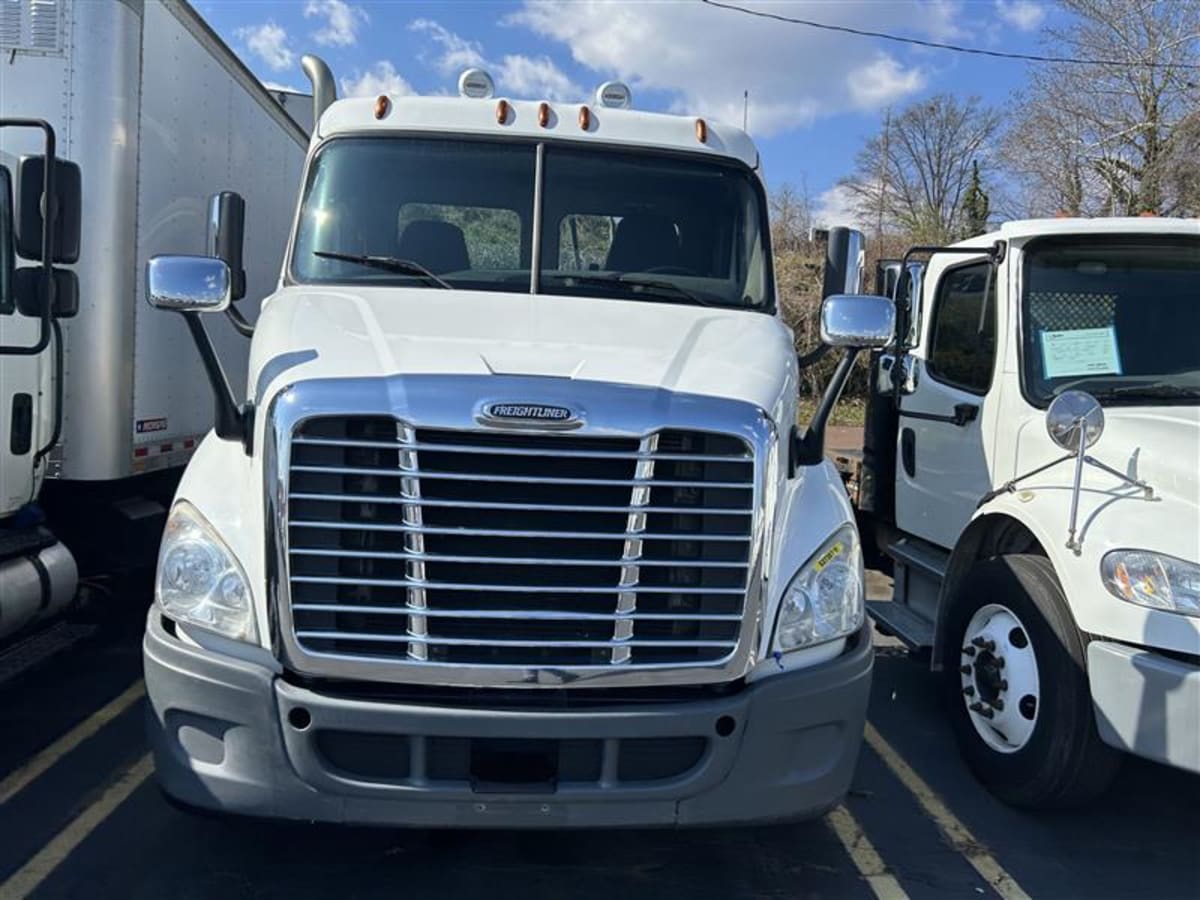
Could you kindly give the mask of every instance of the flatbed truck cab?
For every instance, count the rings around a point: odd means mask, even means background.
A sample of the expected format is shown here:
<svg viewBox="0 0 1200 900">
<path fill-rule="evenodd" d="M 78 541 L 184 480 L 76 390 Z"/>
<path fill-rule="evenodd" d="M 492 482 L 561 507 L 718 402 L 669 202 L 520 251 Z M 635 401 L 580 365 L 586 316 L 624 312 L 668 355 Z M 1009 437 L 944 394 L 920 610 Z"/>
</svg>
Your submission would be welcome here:
<svg viewBox="0 0 1200 900">
<path fill-rule="evenodd" d="M 1194 219 L 1118 218 L 1018 221 L 954 247 L 917 249 L 898 265 L 898 345 L 874 357 L 863 460 L 850 482 L 869 551 L 894 566 L 893 601 L 868 604 L 876 623 L 928 657 L 942 672 L 950 717 L 965 757 L 978 777 L 1002 799 L 1026 807 L 1065 806 L 1096 798 L 1110 782 L 1123 751 L 1200 773 L 1200 341 L 1200 222 Z"/>
<path fill-rule="evenodd" d="M 675 825 L 796 819 L 821 814 L 847 791 L 862 737 L 873 653 L 864 613 L 862 557 L 849 500 L 821 450 L 821 430 L 858 349 L 880 346 L 892 337 L 893 304 L 852 294 L 861 259 L 852 234 L 831 239 L 831 288 L 823 309 L 823 336 L 846 353 L 814 422 L 796 429 L 798 362 L 775 301 L 766 205 L 757 152 L 745 133 L 712 121 L 631 111 L 624 86 L 606 84 L 588 105 L 496 99 L 485 72 L 466 72 L 459 97 L 334 99 L 329 69 L 310 56 L 317 121 L 287 261 L 255 327 L 245 398 L 235 398 L 208 347 L 199 314 L 226 306 L 229 269 L 222 259 L 165 256 L 147 267 L 150 302 L 184 313 L 214 381 L 218 422 L 185 472 L 167 527 L 144 647 L 150 735 L 162 788 L 185 805 L 280 818 L 425 826 L 524 827 Z"/>
</svg>

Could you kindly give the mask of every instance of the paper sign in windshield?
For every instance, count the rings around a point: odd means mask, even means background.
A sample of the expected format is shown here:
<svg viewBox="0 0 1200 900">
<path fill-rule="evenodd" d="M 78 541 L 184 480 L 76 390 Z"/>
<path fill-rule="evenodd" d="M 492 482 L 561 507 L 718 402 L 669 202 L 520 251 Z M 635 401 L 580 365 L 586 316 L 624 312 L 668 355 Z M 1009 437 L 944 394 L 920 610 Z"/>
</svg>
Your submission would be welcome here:
<svg viewBox="0 0 1200 900">
<path fill-rule="evenodd" d="M 1041 333 L 1043 366 L 1047 379 L 1076 376 L 1120 374 L 1122 372 L 1114 326 L 1100 328 L 1060 331 L 1045 331 Z"/>
</svg>

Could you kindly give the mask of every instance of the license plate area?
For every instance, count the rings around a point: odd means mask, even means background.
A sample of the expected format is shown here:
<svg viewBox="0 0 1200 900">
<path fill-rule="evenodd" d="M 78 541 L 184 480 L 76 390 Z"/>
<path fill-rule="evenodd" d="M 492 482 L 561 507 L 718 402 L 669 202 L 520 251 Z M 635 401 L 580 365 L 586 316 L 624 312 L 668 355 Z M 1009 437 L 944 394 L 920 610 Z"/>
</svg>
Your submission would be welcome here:
<svg viewBox="0 0 1200 900">
<path fill-rule="evenodd" d="M 475 739 L 471 742 L 470 765 L 470 777 L 472 790 L 477 793 L 552 793 L 556 791 L 559 772 L 558 742 L 550 740 L 503 739 Z"/>
</svg>

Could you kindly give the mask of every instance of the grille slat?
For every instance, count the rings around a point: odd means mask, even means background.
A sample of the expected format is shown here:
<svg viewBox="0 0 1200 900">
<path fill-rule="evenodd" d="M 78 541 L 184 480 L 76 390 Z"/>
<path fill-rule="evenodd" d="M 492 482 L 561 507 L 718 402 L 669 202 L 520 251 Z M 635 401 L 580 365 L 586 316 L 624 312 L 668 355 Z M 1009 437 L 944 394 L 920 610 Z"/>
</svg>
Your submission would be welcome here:
<svg viewBox="0 0 1200 900">
<path fill-rule="evenodd" d="M 287 532 L 293 634 L 305 653 L 412 665 L 447 664 L 564 668 L 696 666 L 726 661 L 737 648 L 746 596 L 754 507 L 754 461 L 746 440 L 730 435 L 670 429 L 641 438 L 423 429 L 386 417 L 320 417 L 300 423 L 292 439 L 288 494 L 290 515 Z"/>
</svg>

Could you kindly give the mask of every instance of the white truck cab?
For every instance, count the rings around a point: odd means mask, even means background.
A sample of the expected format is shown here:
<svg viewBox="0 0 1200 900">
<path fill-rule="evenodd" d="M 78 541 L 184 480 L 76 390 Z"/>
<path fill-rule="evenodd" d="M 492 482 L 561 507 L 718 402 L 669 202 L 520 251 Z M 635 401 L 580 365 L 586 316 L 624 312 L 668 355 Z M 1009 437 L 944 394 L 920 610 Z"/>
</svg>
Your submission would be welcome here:
<svg viewBox="0 0 1200 900">
<path fill-rule="evenodd" d="M 149 301 L 184 313 L 216 388 L 217 422 L 185 472 L 168 522 L 144 648 L 151 737 L 164 790 L 186 805 L 294 819 L 479 827 L 542 827 L 767 821 L 816 815 L 837 802 L 848 786 L 862 734 L 873 654 L 864 615 L 862 555 L 848 498 L 820 445 L 824 422 L 858 350 L 891 340 L 894 305 L 880 297 L 829 296 L 824 307 L 824 336 L 846 356 L 813 424 L 796 429 L 798 361 L 776 307 L 765 196 L 754 145 L 742 131 L 701 119 L 628 110 L 628 89 L 609 83 L 586 105 L 496 99 L 485 72 L 464 74 L 461 96 L 334 100 L 333 80 L 323 62 L 306 57 L 317 112 L 294 229 L 277 290 L 264 301 L 252 340 L 246 397 L 233 397 L 197 315 L 228 304 L 229 268 L 215 257 L 158 257 L 148 264 Z M 831 238 L 829 284 L 853 292 L 861 258 L 852 233 Z"/>
<path fill-rule="evenodd" d="M 935 668 L 944 669 L 954 723 L 967 759 L 978 776 L 1003 799 L 1024 806 L 1065 805 L 1093 797 L 1107 785 L 1119 757 L 1113 747 L 1200 773 L 1200 341 L 1200 223 L 1193 219 L 1017 220 L 988 235 L 947 248 L 924 248 L 898 264 L 899 345 L 875 356 L 864 452 L 855 498 L 870 550 L 877 546 L 895 564 L 895 597 L 870 607 L 879 626 L 930 654 Z"/>
</svg>

